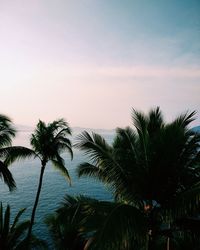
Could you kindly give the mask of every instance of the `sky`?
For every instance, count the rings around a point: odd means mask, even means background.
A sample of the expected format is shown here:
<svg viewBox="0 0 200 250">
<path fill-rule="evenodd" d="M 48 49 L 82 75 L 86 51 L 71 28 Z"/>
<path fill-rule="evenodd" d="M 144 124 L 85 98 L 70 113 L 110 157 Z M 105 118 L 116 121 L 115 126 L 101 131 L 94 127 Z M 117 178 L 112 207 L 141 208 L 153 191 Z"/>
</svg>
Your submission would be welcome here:
<svg viewBox="0 0 200 250">
<path fill-rule="evenodd" d="M 131 112 L 132 108 L 146 112 L 153 107 L 160 106 L 168 122 L 183 112 L 197 110 L 197 118 L 193 125 L 200 125 L 200 0 L 66 0 L 0 0 L 0 112 L 11 117 L 14 123 L 33 126 L 41 119 L 47 122 L 63 117 L 73 126 L 109 129 L 131 125 Z"/>
</svg>

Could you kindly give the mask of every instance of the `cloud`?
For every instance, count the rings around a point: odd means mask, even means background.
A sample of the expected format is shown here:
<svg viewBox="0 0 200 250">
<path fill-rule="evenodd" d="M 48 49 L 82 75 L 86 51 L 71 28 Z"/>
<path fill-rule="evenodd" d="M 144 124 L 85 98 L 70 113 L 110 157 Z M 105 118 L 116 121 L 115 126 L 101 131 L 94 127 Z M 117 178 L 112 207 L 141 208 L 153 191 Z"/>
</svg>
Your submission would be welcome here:
<svg viewBox="0 0 200 250">
<path fill-rule="evenodd" d="M 148 77 L 153 78 L 164 78 L 162 77 L 169 78 L 200 78 L 200 67 L 170 67 L 164 66 L 166 67 L 152 66 L 126 66 L 122 67 L 114 66 L 109 67 L 87 66 L 80 66 L 75 65 L 73 66 L 63 65 L 56 68 L 52 65 L 47 70 L 49 75 L 53 74 L 54 76 L 63 77 L 96 77 L 94 78 L 101 77 L 133 77 L 144 78 Z M 46 71 L 45 75 L 48 73 Z"/>
<path fill-rule="evenodd" d="M 116 67 L 106 68 L 100 68 L 96 69 L 96 73 L 94 69 L 94 71 L 96 75 L 114 76 L 127 77 L 193 77 L 200 77 L 200 68 L 196 69 L 190 68 L 176 68 L 160 67 L 140 66 L 136 66 L 134 67 L 120 67 L 114 68 Z"/>
</svg>

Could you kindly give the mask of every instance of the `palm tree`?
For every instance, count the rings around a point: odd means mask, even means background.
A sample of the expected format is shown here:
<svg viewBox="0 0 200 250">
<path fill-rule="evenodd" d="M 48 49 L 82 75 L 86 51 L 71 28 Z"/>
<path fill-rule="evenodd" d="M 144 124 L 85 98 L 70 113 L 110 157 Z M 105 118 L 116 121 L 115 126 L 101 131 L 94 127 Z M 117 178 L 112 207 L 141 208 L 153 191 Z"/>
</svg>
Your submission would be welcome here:
<svg viewBox="0 0 200 250">
<path fill-rule="evenodd" d="M 66 136 L 71 134 L 71 130 L 66 122 L 62 119 L 59 120 L 55 121 L 46 125 L 44 122 L 40 121 L 39 122 L 36 129 L 34 134 L 32 134 L 31 140 L 31 144 L 33 148 L 35 155 L 40 159 L 41 163 L 41 169 L 39 183 L 35 201 L 33 208 L 31 217 L 31 221 L 27 237 L 29 239 L 31 235 L 32 229 L 34 222 L 35 214 L 38 203 L 42 185 L 43 176 L 47 162 L 51 161 L 52 163 L 67 179 L 70 183 L 70 177 L 68 171 L 65 167 L 64 159 L 59 155 L 66 149 L 70 154 L 72 159 L 73 154 L 70 140 Z"/>
<path fill-rule="evenodd" d="M 46 166 L 49 161 L 52 163 L 55 168 L 59 170 L 70 183 L 70 177 L 68 171 L 65 167 L 65 163 L 63 159 L 60 154 L 67 150 L 70 154 L 72 159 L 73 155 L 71 141 L 66 137 L 71 134 L 71 130 L 67 123 L 64 119 L 60 119 L 47 124 L 46 125 L 43 121 L 39 121 L 35 130 L 31 137 L 30 141 L 32 149 L 21 147 L 20 150 L 21 154 L 20 157 L 17 153 L 17 149 L 15 147 L 11 150 L 7 151 L 7 163 L 10 164 L 15 160 L 21 158 L 32 157 L 39 158 L 41 164 L 41 168 L 39 182 L 34 204 L 31 216 L 30 226 L 28 231 L 27 238 L 30 243 L 30 240 L 32 229 L 34 222 L 36 210 L 38 203 L 42 186 L 43 177 Z"/>
<path fill-rule="evenodd" d="M 4 161 L 5 160 L 4 157 L 5 148 L 7 148 L 11 147 L 12 138 L 16 137 L 15 136 L 16 131 L 12 125 L 10 118 L 7 117 L 7 116 L 0 114 L 0 160 L 0 178 L 3 178 L 4 181 L 8 187 L 11 192 L 16 186 L 16 185 L 11 173 L 8 168 Z"/>
<path fill-rule="evenodd" d="M 189 128 L 190 123 L 194 120 L 195 112 L 182 114 L 170 123 L 165 123 L 160 108 L 152 109 L 147 116 L 141 112 L 134 110 L 132 114 L 134 129 L 128 127 L 124 129 L 118 128 L 116 132 L 116 136 L 111 147 L 100 135 L 93 133 L 91 135 L 85 131 L 79 137 L 76 146 L 85 152 L 89 157 L 89 162 L 82 163 L 78 168 L 78 176 L 92 176 L 102 181 L 112 189 L 116 201 L 110 205 L 110 211 L 104 213 L 105 219 L 100 221 L 99 225 L 93 232 L 94 238 L 91 249 L 136 249 L 136 242 L 139 242 L 139 238 L 136 233 L 138 229 L 137 218 L 144 218 L 147 223 L 143 223 L 146 230 L 148 249 L 155 249 L 155 245 L 156 239 L 166 231 L 163 228 L 170 225 L 175 219 L 182 216 L 196 215 L 200 202 L 200 185 L 199 181 L 200 175 L 200 135 Z M 90 204 L 87 208 L 95 214 L 96 208 Z"/>
<path fill-rule="evenodd" d="M 92 249 L 126 249 L 122 243 L 122 248 L 119 248 L 119 244 L 115 243 L 123 241 L 125 236 L 131 235 L 127 224 L 137 226 L 137 230 L 133 232 L 131 240 L 134 242 L 134 246 L 144 243 L 145 231 L 145 220 L 142 212 L 132 206 L 124 206 L 124 204 L 113 202 L 103 201 L 99 201 L 93 198 L 82 196 L 74 197 L 67 195 L 61 205 L 53 215 L 48 218 L 47 223 L 52 236 L 55 243 L 56 249 L 81 250 L 88 250 L 92 245 Z M 116 226 L 116 216 L 119 224 L 120 222 L 120 227 Z M 111 233 L 115 229 L 115 234 Z"/>
<path fill-rule="evenodd" d="M 54 243 L 55 247 L 55 249 L 64 250 L 83 250 L 86 243 L 85 235 L 80 232 L 79 229 L 83 223 L 84 218 L 79 208 L 77 200 L 72 197 L 66 197 L 61 207 L 58 209 L 52 214 L 47 217 L 45 221 L 48 227 Z M 74 207 L 70 210 L 70 205 Z M 67 214 L 66 212 L 67 209 Z"/>
<path fill-rule="evenodd" d="M 19 250 L 24 249 L 25 245 L 26 237 L 25 239 L 26 234 L 26 230 L 27 231 L 29 227 L 30 221 L 27 221 L 19 222 L 20 216 L 24 213 L 25 209 L 21 209 L 17 214 L 14 219 L 12 225 L 10 222 L 11 218 L 10 213 L 10 207 L 8 204 L 7 206 L 4 214 L 3 210 L 3 206 L 1 202 L 0 209 L 0 249 L 3 250 Z M 40 240 L 33 236 L 32 239 L 32 243 L 35 247 L 39 247 L 39 249 L 45 249 L 46 245 L 44 241 Z"/>
</svg>

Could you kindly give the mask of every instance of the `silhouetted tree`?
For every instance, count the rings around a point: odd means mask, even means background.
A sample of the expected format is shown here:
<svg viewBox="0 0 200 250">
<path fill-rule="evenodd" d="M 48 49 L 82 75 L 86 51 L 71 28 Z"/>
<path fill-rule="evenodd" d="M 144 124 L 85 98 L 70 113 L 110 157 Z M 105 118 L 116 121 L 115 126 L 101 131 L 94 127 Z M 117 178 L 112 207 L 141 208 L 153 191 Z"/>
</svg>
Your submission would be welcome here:
<svg viewBox="0 0 200 250">
<path fill-rule="evenodd" d="M 90 161 L 82 163 L 78 168 L 78 176 L 91 176 L 100 180 L 110 187 L 113 191 L 115 202 L 107 203 L 104 207 L 101 202 L 97 201 L 88 202 L 87 206 L 83 201 L 84 212 L 86 220 L 95 221 L 95 225 L 92 231 L 93 239 L 91 245 L 91 249 L 141 249 L 142 245 L 148 244 L 148 249 L 155 249 L 156 241 L 166 232 L 167 238 L 170 237 L 164 227 L 170 228 L 170 224 L 177 218 L 182 216 L 196 214 L 200 201 L 200 185 L 199 181 L 200 173 L 200 154 L 199 150 L 200 140 L 200 135 L 189 128 L 190 123 L 194 120 L 194 112 L 182 114 L 170 123 L 165 123 L 160 108 L 152 109 L 147 116 L 141 112 L 134 110 L 132 116 L 135 129 L 128 127 L 124 129 L 118 128 L 116 132 L 116 136 L 111 147 L 100 135 L 93 133 L 91 135 L 85 131 L 79 137 L 76 146 L 87 154 Z M 98 220 L 99 209 L 104 216 Z"/>
<path fill-rule="evenodd" d="M 15 137 L 16 131 L 12 125 L 10 118 L 9 118 L 6 116 L 1 114 L 0 117 L 0 159 L 0 178 L 3 178 L 4 181 L 9 188 L 10 191 L 12 191 L 16 186 L 15 182 L 11 173 L 8 168 L 7 164 L 5 162 L 5 155 L 7 151 L 7 149 L 11 147 L 12 139 L 13 138 Z"/>
</svg>

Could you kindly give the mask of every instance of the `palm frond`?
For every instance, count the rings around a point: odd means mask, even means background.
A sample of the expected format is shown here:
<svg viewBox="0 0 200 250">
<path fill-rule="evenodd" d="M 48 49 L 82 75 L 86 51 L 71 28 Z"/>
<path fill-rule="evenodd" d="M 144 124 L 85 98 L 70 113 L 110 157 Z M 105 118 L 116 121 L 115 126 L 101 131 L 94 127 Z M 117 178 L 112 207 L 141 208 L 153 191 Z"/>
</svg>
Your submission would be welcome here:
<svg viewBox="0 0 200 250">
<path fill-rule="evenodd" d="M 47 250 L 49 249 L 46 241 L 39 238 L 32 234 L 31 239 L 31 244 L 32 246 L 35 250 L 39 249 L 37 250 Z"/>
<path fill-rule="evenodd" d="M 187 112 L 183 114 L 176 118 L 174 122 L 172 122 L 178 126 L 183 127 L 181 128 L 186 128 L 191 122 L 195 120 L 196 111 L 192 111 L 194 112 Z"/>
<path fill-rule="evenodd" d="M 72 131 L 70 127 L 69 126 L 67 127 L 62 128 L 57 134 L 56 133 L 55 140 L 59 137 L 63 137 L 67 135 L 71 135 Z"/>
<path fill-rule="evenodd" d="M 16 216 L 12 225 L 10 229 L 12 231 L 16 226 L 22 214 L 25 212 L 26 208 L 22 208 L 24 209 L 20 209 Z"/>
<path fill-rule="evenodd" d="M 12 191 L 16 188 L 16 184 L 14 179 L 6 164 L 1 161 L 0 162 L 0 178 L 4 178 L 3 179 L 5 183 L 8 187 L 10 191 Z"/>
<path fill-rule="evenodd" d="M 108 176 L 109 174 L 109 169 L 111 175 L 112 168 L 109 168 L 109 166 L 113 166 L 115 165 L 118 169 L 119 171 L 123 171 L 123 170 L 120 165 L 116 162 L 113 156 L 113 151 L 111 146 L 107 143 L 103 137 L 95 133 L 92 133 L 92 137 L 88 132 L 84 131 L 83 133 L 78 136 L 77 140 L 78 140 L 74 147 L 76 147 L 84 151 L 84 152 L 89 158 L 92 163 L 98 167 L 103 169 L 108 172 Z"/>
<path fill-rule="evenodd" d="M 57 212 L 63 218 L 68 215 L 68 216 L 72 216 L 72 210 L 74 214 L 77 213 L 77 207 L 79 212 L 78 211 L 79 218 L 82 218 L 82 223 L 78 225 L 83 229 L 86 235 L 91 235 L 94 239 L 92 245 L 92 249 L 112 249 L 123 249 L 125 238 L 127 245 L 130 238 L 131 237 L 138 241 L 145 241 L 146 233 L 146 220 L 144 216 L 138 209 L 131 206 L 120 203 L 101 201 L 87 197 L 83 196 L 74 197 L 66 196 L 64 201 L 62 205 Z"/>
<path fill-rule="evenodd" d="M 83 207 L 83 203 L 86 203 L 87 198 L 79 197 L 66 196 L 61 205 L 53 214 L 47 217 L 46 222 L 47 224 L 55 244 L 55 248 L 62 249 L 83 249 L 85 244 L 85 239 L 88 237 L 83 229 L 85 221 L 85 217 Z"/>
<path fill-rule="evenodd" d="M 155 136 L 156 136 L 156 135 L 164 125 L 163 115 L 162 114 L 159 107 L 156 108 L 151 110 L 150 111 L 148 115 L 148 123 L 147 127 L 148 133 L 151 138 Z"/>
<path fill-rule="evenodd" d="M 14 127 L 13 128 L 12 123 L 10 119 L 10 118 L 4 115 L 0 114 L 0 148 L 6 146 L 10 146 L 12 141 L 12 138 L 14 138 L 16 133 L 16 131 Z"/>
<path fill-rule="evenodd" d="M 77 166 L 76 172 L 77 172 L 79 179 L 82 176 L 86 176 L 99 177 L 99 168 L 98 168 L 94 165 L 91 164 L 87 162 L 84 162 Z"/>
<path fill-rule="evenodd" d="M 27 239 L 26 237 L 25 239 L 25 233 L 30 225 L 30 221 L 25 221 L 19 222 L 19 219 L 22 214 L 25 210 L 26 209 L 21 209 L 17 214 L 14 219 L 13 224 L 10 223 L 11 214 L 10 213 L 10 207 L 8 204 L 7 206 L 4 213 L 3 212 L 3 206 L 1 202 L 0 207 L 0 240 L 2 249 L 6 249 L 25 250 L 29 249 L 29 245 Z M 39 246 L 39 242 L 36 244 L 34 244 L 34 235 L 32 235 L 31 242 L 31 243 L 34 247 L 35 245 Z M 44 249 L 38 247 L 33 249 Z M 44 241 L 38 240 L 42 243 Z M 42 246 L 41 243 L 40 246 Z M 48 248 L 43 248 L 46 249 Z"/>
<path fill-rule="evenodd" d="M 62 218 L 56 213 L 55 213 L 50 216 L 49 215 L 45 221 L 47 225 L 53 240 L 55 247 L 55 249 L 83 249 L 84 245 L 84 241 L 85 241 L 81 234 L 79 230 L 79 220 L 78 223 L 74 222 L 69 218 L 72 216 L 66 216 Z"/>
<path fill-rule="evenodd" d="M 77 142 L 74 146 L 82 150 L 89 156 L 92 161 L 97 162 L 100 160 L 98 159 L 104 160 L 110 158 L 110 156 L 112 148 L 106 142 L 103 137 L 95 133 L 92 133 L 92 137 L 87 131 L 85 131 L 77 137 Z"/>
<path fill-rule="evenodd" d="M 52 162 L 54 167 L 64 176 L 71 186 L 71 178 L 67 169 L 68 168 L 65 168 L 64 162 L 62 158 L 61 157 L 57 157 L 56 161 L 55 159 L 52 159 L 51 162 Z"/>
<path fill-rule="evenodd" d="M 58 129 L 60 132 L 57 133 L 62 133 L 61 131 L 63 131 L 68 134 L 71 135 L 71 129 L 66 121 L 62 118 L 57 120 L 56 120 L 51 123 L 50 123 L 47 125 L 51 131 L 53 131 L 57 132 Z"/>
<path fill-rule="evenodd" d="M 9 241 L 11 249 L 19 242 L 23 235 L 25 238 L 25 234 L 28 228 L 29 228 L 30 222 L 30 221 L 26 220 L 28 221 L 24 221 L 16 224 L 14 228 L 13 227 L 11 231 L 10 229 L 9 236 Z"/>
<path fill-rule="evenodd" d="M 43 240 L 39 239 L 39 238 L 32 234 L 31 236 L 30 243 L 26 237 L 18 242 L 17 241 L 16 245 L 14 249 L 17 250 L 25 250 L 30 249 L 30 244 L 32 245 L 31 249 L 38 250 L 36 249 L 41 250 L 47 250 L 48 248 L 47 243 Z"/>
<path fill-rule="evenodd" d="M 130 242 L 130 239 L 134 239 L 135 241 L 144 243 L 146 239 L 146 231 L 147 233 L 145 217 L 138 209 L 133 207 L 133 206 L 117 203 L 108 202 L 92 201 L 92 203 L 86 204 L 85 203 L 84 207 L 88 213 L 88 217 L 87 222 L 85 225 L 87 228 L 89 225 L 90 230 L 96 228 L 91 245 L 91 249 L 125 249 L 125 246 L 128 246 Z"/>
<path fill-rule="evenodd" d="M 116 148 L 120 148 L 124 147 L 124 149 L 128 149 L 132 151 L 133 155 L 134 153 L 135 157 L 137 157 L 135 149 L 136 145 L 135 146 L 137 138 L 135 131 L 131 128 L 129 127 L 124 128 L 126 129 L 118 128 L 116 130 L 116 136 L 113 143 L 113 146 L 116 150 Z"/>
<path fill-rule="evenodd" d="M 5 211 L 4 218 L 3 228 L 2 232 L 2 236 L 5 237 L 7 236 L 9 232 L 10 220 L 10 207 L 8 204 L 7 207 Z"/>
<path fill-rule="evenodd" d="M 172 218 L 176 218 L 184 216 L 188 216 L 193 214 L 197 214 L 199 210 L 200 202 L 200 182 L 198 182 L 188 189 L 182 192 L 171 199 L 167 207 L 166 205 L 166 210 L 167 214 L 171 216 Z"/>
<path fill-rule="evenodd" d="M 118 128 L 116 130 L 116 135 L 112 147 L 113 145 L 113 149 L 114 155 L 118 162 L 120 162 L 120 164 L 123 164 L 127 162 L 128 164 L 132 165 L 136 163 L 137 165 L 139 155 L 138 154 L 137 141 L 137 137 L 135 131 L 129 127 L 128 127 L 124 129 Z M 131 162 L 133 164 L 130 164 L 130 160 Z"/>
<path fill-rule="evenodd" d="M 129 175 L 120 163 L 115 156 L 115 152 L 113 148 L 109 145 L 106 142 L 100 135 L 93 133 L 92 136 L 89 133 L 85 132 L 78 137 L 79 140 L 75 147 L 77 147 L 84 151 L 87 156 L 88 154 L 90 162 L 87 166 L 88 169 L 90 163 L 92 165 L 99 169 L 95 171 L 95 174 L 98 174 L 98 178 L 105 183 L 106 183 L 112 188 L 110 189 L 115 189 L 124 190 L 121 192 L 124 192 L 125 188 L 125 180 L 127 180 L 128 175 Z"/>
<path fill-rule="evenodd" d="M 8 129 L 7 129 L 3 131 L 0 131 L 0 148 L 4 147 L 9 146 L 12 144 L 12 138 L 9 133 Z"/>
<path fill-rule="evenodd" d="M 68 151 L 71 157 L 71 161 L 73 158 L 73 154 L 71 142 L 68 138 L 64 137 L 57 137 L 57 138 L 54 143 L 55 144 L 55 148 L 57 148 L 59 152 L 64 152 L 65 150 Z"/>
<path fill-rule="evenodd" d="M 0 153 L 5 159 L 5 164 L 8 165 L 12 164 L 14 161 L 29 158 L 34 157 L 39 157 L 33 150 L 25 147 L 19 146 L 11 146 L 13 147 L 8 147 L 1 149 L 0 148 Z"/>
<path fill-rule="evenodd" d="M 104 214 L 109 212 L 113 205 L 112 203 L 108 202 L 99 201 L 93 198 L 88 197 L 82 195 L 74 197 L 67 195 L 64 199 L 61 205 L 61 206 L 57 211 L 58 215 L 62 218 L 69 218 L 70 222 L 74 224 L 78 223 L 78 225 L 82 228 L 84 227 L 87 232 L 89 232 L 95 230 L 102 223 L 102 219 L 104 216 Z"/>
<path fill-rule="evenodd" d="M 141 146 L 141 150 L 144 155 L 144 156 L 146 167 L 148 166 L 148 154 L 147 149 L 148 145 L 148 132 L 147 134 L 148 119 L 143 113 L 138 111 L 134 109 L 133 110 L 132 114 L 133 124 L 136 129 L 140 139 L 139 141 Z"/>
</svg>

